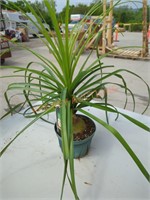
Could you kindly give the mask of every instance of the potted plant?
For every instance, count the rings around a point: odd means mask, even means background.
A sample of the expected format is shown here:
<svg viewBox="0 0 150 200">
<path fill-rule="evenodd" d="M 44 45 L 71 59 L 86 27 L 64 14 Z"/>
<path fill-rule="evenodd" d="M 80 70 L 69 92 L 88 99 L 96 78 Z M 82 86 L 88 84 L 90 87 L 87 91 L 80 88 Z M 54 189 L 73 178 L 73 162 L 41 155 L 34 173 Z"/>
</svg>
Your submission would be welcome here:
<svg viewBox="0 0 150 200">
<path fill-rule="evenodd" d="M 81 127 L 82 132 L 84 132 L 87 117 L 97 122 L 105 127 L 110 133 L 114 135 L 128 152 L 147 180 L 150 181 L 150 176 L 148 172 L 119 132 L 109 124 L 108 112 L 116 113 L 117 118 L 120 114 L 121 115 L 133 123 L 147 131 L 150 132 L 150 128 L 139 121 L 121 112 L 108 102 L 108 95 L 107 88 L 110 84 L 114 84 L 122 89 L 126 97 L 125 102 L 125 107 L 128 101 L 128 94 L 130 94 L 133 100 L 133 106 L 135 103 L 134 94 L 130 89 L 122 73 L 128 73 L 138 78 L 143 82 L 144 82 L 148 92 L 148 96 L 150 97 L 150 89 L 147 83 L 138 75 L 128 70 L 124 69 L 109 71 L 113 66 L 105 66 L 102 62 L 102 57 L 97 54 L 96 59 L 91 64 L 89 61 L 93 50 L 90 51 L 83 62 L 80 61 L 81 54 L 92 37 L 93 32 L 88 33 L 88 30 L 85 31 L 78 45 L 76 45 L 80 32 L 74 29 L 70 32 L 68 31 L 69 15 L 69 0 L 66 0 L 65 34 L 62 36 L 57 19 L 57 15 L 55 9 L 54 4 L 47 0 L 43 0 L 46 8 L 52 21 L 55 34 L 55 37 L 50 37 L 50 35 L 43 25 L 38 15 L 28 1 L 24 0 L 25 4 L 38 21 L 38 24 L 34 22 L 30 17 L 30 19 L 45 37 L 41 39 L 55 59 L 55 63 L 34 51 L 25 47 L 28 51 L 35 55 L 42 62 L 32 62 L 28 63 L 26 68 L 19 66 L 3 66 L 6 68 L 13 68 L 16 73 L 16 77 L 18 77 L 17 73 L 24 72 L 24 81 L 17 83 L 15 82 L 9 85 L 5 95 L 6 100 L 9 106 L 10 110 L 4 117 L 8 114 L 22 108 L 26 103 L 29 107 L 25 109 L 24 113 L 25 117 L 33 117 L 33 121 L 22 129 L 2 150 L 0 153 L 1 157 L 11 143 L 25 130 L 31 125 L 38 120 L 41 119 L 45 120 L 44 116 L 56 110 L 57 120 L 55 128 L 62 140 L 60 143 L 63 155 L 65 168 L 61 198 L 62 198 L 63 190 L 66 177 L 68 177 L 71 188 L 73 192 L 75 199 L 79 199 L 76 188 L 74 170 L 74 144 L 75 132 L 79 137 L 80 133 L 79 127 Z M 25 100 L 14 107 L 11 106 L 11 99 L 8 94 L 10 90 L 17 90 L 21 90 Z M 106 114 L 106 121 L 104 121 L 83 109 L 88 106 L 97 108 L 97 112 L 102 109 Z M 87 15 L 91 14 L 100 6 L 96 3 Z M 110 77 L 115 77 L 119 82 L 110 82 Z M 95 46 L 97 44 L 101 35 L 101 30 L 96 41 Z M 34 66 L 41 65 L 40 71 Z M 94 102 L 93 100 L 98 97 L 100 101 Z M 26 15 L 20 7 L 17 7 L 22 13 Z M 148 101 L 145 110 L 148 108 L 150 100 Z M 85 119 L 78 113 L 86 115 Z M 91 133 L 96 129 L 94 124 Z M 70 168 L 70 178 L 67 172 Z M 80 22 L 83 26 L 84 20 Z"/>
</svg>

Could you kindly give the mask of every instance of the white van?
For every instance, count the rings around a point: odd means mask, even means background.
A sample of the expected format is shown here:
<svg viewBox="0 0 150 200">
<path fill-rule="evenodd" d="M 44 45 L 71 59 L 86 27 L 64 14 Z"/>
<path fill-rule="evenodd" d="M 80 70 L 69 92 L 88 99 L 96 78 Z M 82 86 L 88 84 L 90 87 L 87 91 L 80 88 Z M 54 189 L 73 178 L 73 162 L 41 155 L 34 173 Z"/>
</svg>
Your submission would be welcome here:
<svg viewBox="0 0 150 200">
<path fill-rule="evenodd" d="M 86 16 L 82 14 L 71 14 L 70 19 L 70 23 L 68 24 L 68 28 L 70 32 L 72 29 L 79 31 L 78 30 L 84 29 L 82 30 L 87 30 L 88 28 L 87 24 L 85 23 L 84 23 L 84 25 L 83 27 L 81 23 L 80 25 L 80 22 L 83 18 L 84 20 L 85 21 L 83 22 L 89 22 L 91 18 L 92 17 L 88 16 L 84 17 Z M 76 27 L 76 29 L 73 28 Z"/>
<path fill-rule="evenodd" d="M 34 24 L 35 23 L 32 23 L 29 19 L 28 22 L 28 29 L 29 33 L 36 37 L 36 35 L 40 33 L 38 29 Z M 36 23 L 38 24 L 37 20 L 34 15 L 33 15 L 30 13 L 26 13 L 29 17 L 30 18 Z M 47 31 L 49 31 L 49 29 L 50 29 L 48 24 L 44 23 L 42 23 Z"/>
<path fill-rule="evenodd" d="M 77 26 L 82 19 L 83 19 L 84 15 L 80 14 L 71 14 L 70 19 L 70 23 L 68 24 L 68 28 L 70 32 L 74 27 L 75 25 L 77 28 L 76 24 Z"/>
<path fill-rule="evenodd" d="M 2 12 L 5 24 L 5 29 L 14 30 L 15 30 L 20 27 L 26 27 L 28 28 L 28 32 L 29 36 L 31 34 L 35 37 L 40 33 L 36 26 L 25 16 L 23 15 L 19 12 L 15 11 L 11 11 L 3 10 Z M 28 16 L 36 23 L 38 23 L 36 19 L 31 13 L 27 13 Z M 49 30 L 49 25 L 45 23 L 42 24 L 45 26 L 46 30 Z"/>
</svg>

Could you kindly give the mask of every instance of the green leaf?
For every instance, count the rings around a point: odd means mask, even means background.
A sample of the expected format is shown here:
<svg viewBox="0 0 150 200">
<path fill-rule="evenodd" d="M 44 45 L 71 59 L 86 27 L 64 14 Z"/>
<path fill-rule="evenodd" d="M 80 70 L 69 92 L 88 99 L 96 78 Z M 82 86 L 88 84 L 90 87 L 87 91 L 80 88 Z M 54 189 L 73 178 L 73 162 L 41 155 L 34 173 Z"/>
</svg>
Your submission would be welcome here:
<svg viewBox="0 0 150 200">
<path fill-rule="evenodd" d="M 20 135 L 28 128 L 38 120 L 44 115 L 48 113 L 52 110 L 53 110 L 53 106 L 47 110 L 43 113 L 39 115 L 33 120 L 29 123 L 20 131 L 19 131 L 13 139 L 0 151 L 0 158 L 3 154 L 7 149 Z"/>
<path fill-rule="evenodd" d="M 148 181 L 149 183 L 150 181 L 150 175 L 146 169 L 143 165 L 142 163 L 136 155 L 128 144 L 118 131 L 113 127 L 97 117 L 86 111 L 81 109 L 79 109 L 79 111 L 90 117 L 94 120 L 96 121 L 103 126 L 118 140 L 126 150 L 131 157 L 142 173 Z"/>
</svg>

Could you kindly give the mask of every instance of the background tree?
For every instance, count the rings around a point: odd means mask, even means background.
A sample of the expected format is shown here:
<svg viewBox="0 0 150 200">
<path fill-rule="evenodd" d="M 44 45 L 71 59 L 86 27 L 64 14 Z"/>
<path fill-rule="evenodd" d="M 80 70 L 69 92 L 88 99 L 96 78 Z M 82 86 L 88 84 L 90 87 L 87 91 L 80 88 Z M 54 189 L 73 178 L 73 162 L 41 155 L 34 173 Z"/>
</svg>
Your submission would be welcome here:
<svg viewBox="0 0 150 200">
<path fill-rule="evenodd" d="M 37 1 L 37 0 L 34 2 L 28 1 L 32 6 L 36 12 L 41 18 L 42 19 L 44 19 L 44 23 L 45 22 L 52 28 L 51 18 L 50 17 L 47 10 L 46 10 L 44 5 L 43 2 L 44 1 Z M 13 4 L 10 2 L 8 2 L 4 0 L 3 0 L 0 3 L 0 7 L 1 5 L 2 9 L 6 9 L 11 10 L 18 11 L 17 7 L 21 7 L 21 8 L 24 12 L 29 13 L 30 11 L 30 10 L 25 4 L 23 0 L 18 0 L 17 2 L 13 2 Z M 51 0 L 48 1 L 50 1 L 54 4 L 54 8 L 56 6 L 55 2 Z M 42 16 L 41 14 L 42 12 Z"/>
<path fill-rule="evenodd" d="M 77 6 L 72 6 L 71 9 L 72 7 L 71 12 L 73 14 L 85 14 L 86 16 L 86 14 L 89 10 L 89 6 L 88 6 L 84 4 L 80 4 L 82 3 L 78 4 Z"/>
<path fill-rule="evenodd" d="M 3 0 L 1 0 L 0 3 L 1 3 L 0 8 L 1 9 L 5 9 L 6 7 L 6 2 Z"/>
<path fill-rule="evenodd" d="M 125 6 L 121 6 L 114 8 L 114 17 L 116 22 L 120 22 L 120 24 L 125 23 L 133 23 L 132 28 L 133 31 L 141 31 L 142 29 L 142 16 L 143 14 L 142 7 L 134 7 L 134 8 L 124 5 Z M 37 0 L 34 2 L 28 1 L 39 15 L 39 13 L 43 13 L 42 14 L 41 18 L 44 18 L 46 23 L 50 25 L 51 29 L 53 26 L 49 14 L 45 8 L 43 1 L 39 0 Z M 73 14 L 87 14 L 87 13 L 96 2 L 99 2 L 100 5 L 102 4 L 102 0 L 93 0 L 91 4 L 89 5 L 84 4 L 80 3 L 76 5 L 71 5 L 70 8 L 70 15 Z M 13 10 L 17 10 L 15 6 L 10 5 L 10 3 L 4 0 L 1 0 L 1 7 L 2 9 L 9 8 L 7 9 L 11 8 Z M 23 0 L 19 0 L 16 2 L 14 2 L 14 5 L 20 6 L 25 12 L 30 12 L 30 10 L 25 5 Z M 64 7 L 60 13 L 58 13 L 58 22 L 59 20 L 62 24 L 64 22 L 65 16 L 65 12 L 66 8 Z M 99 6 L 99 9 L 95 12 L 92 14 L 98 16 L 102 14 L 103 12 L 103 7 L 101 6 Z M 149 20 L 150 18 L 150 5 L 148 5 L 147 18 L 147 20 Z M 53 3 L 55 8 L 56 8 L 56 1 L 52 0 L 48 0 L 51 2 L 49 3 Z M 140 23 L 138 24 L 133 24 L 135 23 Z M 146 22 L 148 22 L 149 25 L 149 21 Z M 109 8 L 109 3 L 108 6 Z"/>
</svg>

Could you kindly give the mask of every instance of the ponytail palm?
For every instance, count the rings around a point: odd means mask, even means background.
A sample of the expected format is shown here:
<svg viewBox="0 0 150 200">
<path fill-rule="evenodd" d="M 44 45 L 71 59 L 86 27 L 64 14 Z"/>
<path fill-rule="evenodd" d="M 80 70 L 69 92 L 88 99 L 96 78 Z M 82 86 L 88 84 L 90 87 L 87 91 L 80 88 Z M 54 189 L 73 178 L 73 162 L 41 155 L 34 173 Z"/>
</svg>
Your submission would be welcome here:
<svg viewBox="0 0 150 200">
<path fill-rule="evenodd" d="M 30 17 L 30 19 L 36 26 L 44 36 L 44 38 L 40 38 L 43 42 L 52 56 L 55 58 L 55 62 L 26 47 L 25 48 L 39 59 L 39 62 L 31 62 L 27 64 L 26 68 L 19 66 L 5 66 L 5 68 L 11 68 L 15 70 L 15 75 L 12 77 L 23 77 L 23 81 L 19 83 L 15 82 L 9 85 L 5 95 L 6 100 L 9 106 L 11 112 L 15 111 L 17 107 L 21 108 L 27 104 L 32 112 L 25 111 L 25 117 L 34 118 L 30 123 L 19 132 L 15 138 L 11 140 L 9 144 L 0 152 L 1 156 L 9 146 L 22 132 L 39 119 L 46 120 L 42 117 L 55 110 L 59 105 L 60 111 L 62 145 L 64 161 L 64 174 L 61 197 L 62 199 L 64 184 L 67 176 L 74 195 L 75 199 L 79 199 L 76 188 L 74 171 L 73 148 L 73 126 L 72 119 L 74 114 L 78 111 L 85 114 L 105 127 L 110 133 L 114 135 L 127 151 L 135 162 L 147 180 L 150 181 L 150 176 L 148 172 L 119 132 L 108 123 L 108 112 L 116 113 L 116 116 L 121 115 L 133 123 L 147 131 L 150 132 L 150 128 L 133 118 L 120 112 L 112 105 L 108 101 L 107 87 L 113 84 L 122 89 L 126 97 L 125 100 L 125 108 L 128 102 L 128 95 L 131 95 L 133 102 L 133 109 L 135 106 L 135 98 L 122 74 L 127 73 L 137 77 L 144 83 L 150 98 L 150 89 L 147 83 L 138 75 L 128 70 L 123 69 L 115 70 L 113 66 L 105 66 L 102 62 L 102 57 L 97 54 L 96 58 L 91 64 L 90 60 L 91 56 L 95 51 L 91 50 L 82 63 L 81 60 L 81 56 L 88 43 L 92 39 L 94 31 L 85 31 L 81 40 L 77 43 L 80 32 L 75 30 L 75 28 L 70 32 L 68 31 L 69 13 L 69 0 L 66 1 L 65 33 L 63 37 L 60 30 L 54 5 L 52 1 L 44 0 L 43 1 L 52 21 L 55 33 L 55 37 L 50 37 L 50 35 L 43 25 L 39 16 L 42 16 L 42 13 L 38 14 L 30 4 L 28 1 L 24 0 L 26 6 L 38 21 L 38 24 L 34 22 Z M 24 97 L 24 101 L 14 107 L 11 106 L 9 94 L 9 90 L 14 90 L 21 91 Z M 105 111 L 107 123 L 88 112 L 83 109 L 88 106 L 90 106 L 97 109 L 97 113 L 100 110 Z M 91 15 L 95 10 L 99 8 L 100 4 L 99 3 L 94 5 L 87 15 Z M 98 39 L 102 36 L 100 31 L 94 44 L 96 48 Z M 24 15 L 28 15 L 19 7 L 15 7 L 19 9 Z M 95 97 L 100 99 L 96 103 L 92 101 Z M 110 77 L 115 77 L 115 82 L 110 81 Z M 149 100 L 146 107 L 143 112 L 149 107 Z M 34 66 L 40 66 L 40 71 Z M 82 27 L 84 22 L 85 21 L 80 21 Z M 21 72 L 25 73 L 22 75 L 17 75 Z"/>
</svg>

